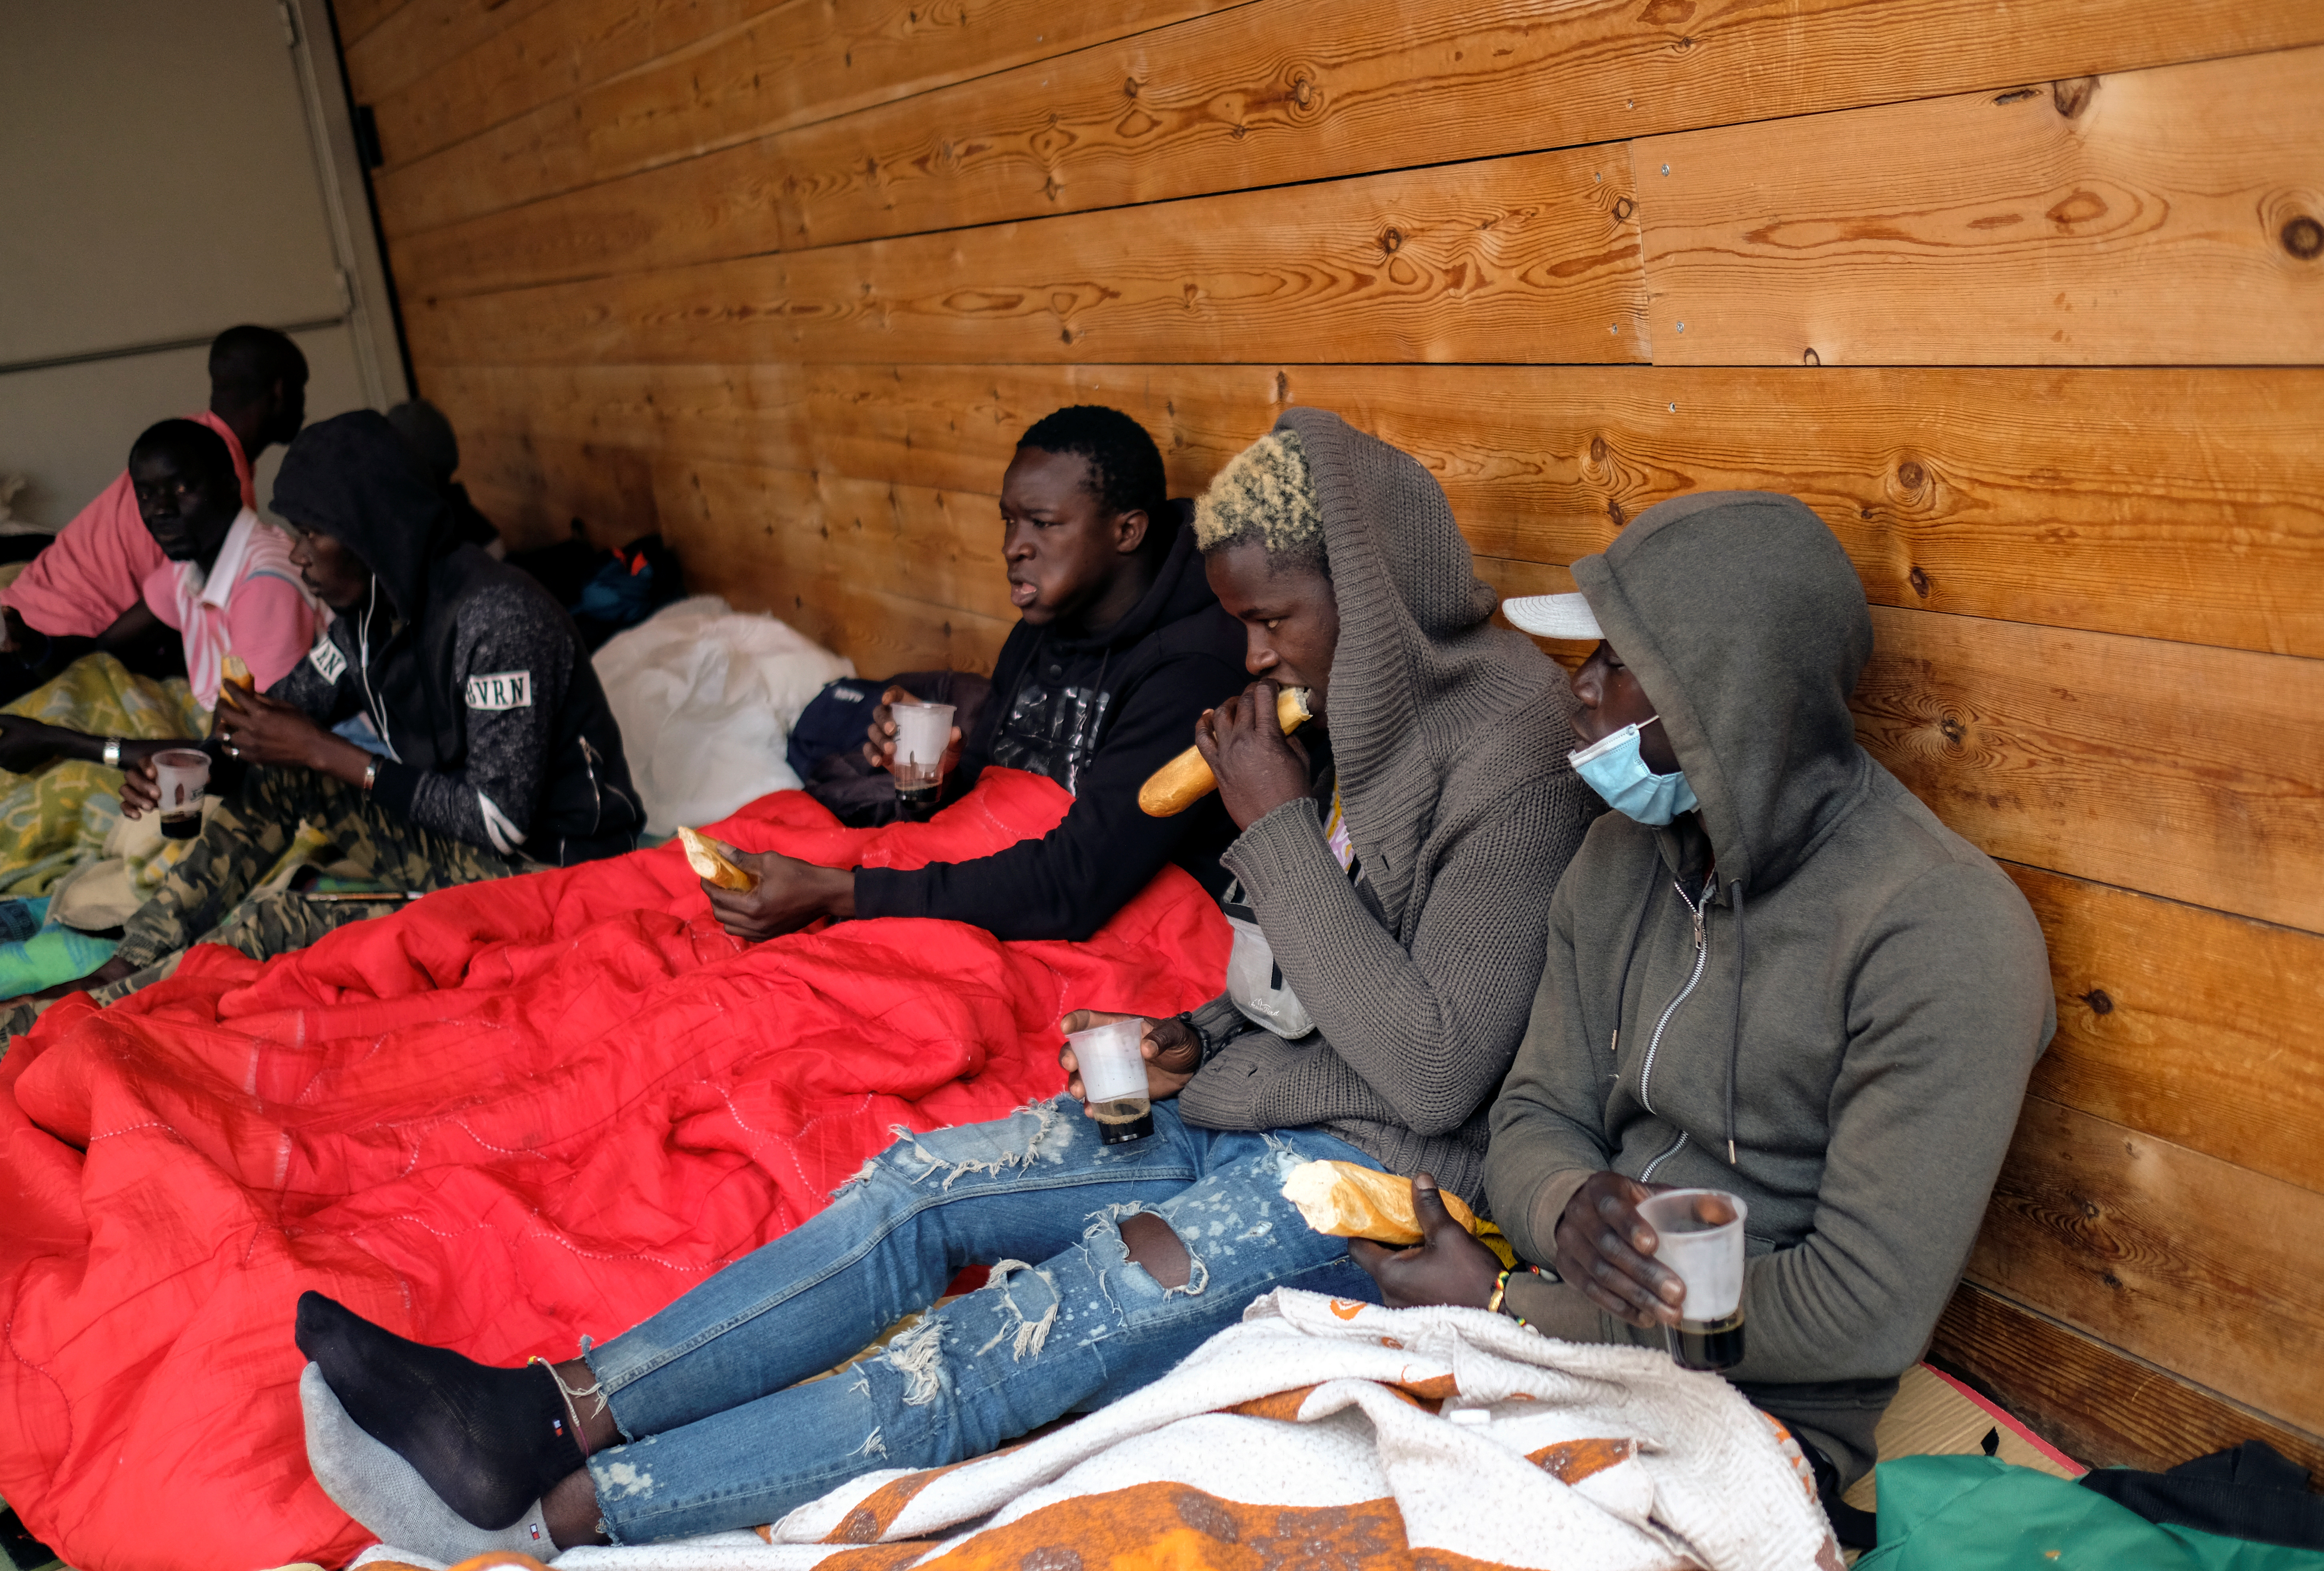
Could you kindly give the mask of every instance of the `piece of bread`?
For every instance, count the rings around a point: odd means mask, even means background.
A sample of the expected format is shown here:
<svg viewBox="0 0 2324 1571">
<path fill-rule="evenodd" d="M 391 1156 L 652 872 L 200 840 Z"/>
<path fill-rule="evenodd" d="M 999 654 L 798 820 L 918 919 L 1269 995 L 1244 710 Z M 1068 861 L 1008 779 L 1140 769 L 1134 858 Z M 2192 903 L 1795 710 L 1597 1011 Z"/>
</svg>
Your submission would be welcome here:
<svg viewBox="0 0 2324 1571">
<path fill-rule="evenodd" d="M 1329 1235 L 1363 1238 L 1401 1247 L 1422 1243 L 1410 1178 L 1342 1161 L 1315 1160 L 1296 1169 L 1281 1190 L 1314 1231 Z M 1515 1266 L 1514 1255 L 1495 1224 L 1480 1220 L 1460 1197 L 1441 1188 L 1438 1195 L 1451 1216 L 1488 1245 L 1507 1265 Z"/>
<path fill-rule="evenodd" d="M 1174 816 L 1186 809 L 1218 788 L 1214 774 L 1198 749 L 1190 747 L 1155 772 L 1141 788 L 1138 801 L 1144 813 L 1156 818 Z M 1303 688 L 1282 688 L 1278 693 L 1277 711 L 1279 725 L 1287 735 L 1313 716 L 1308 705 L 1308 690 Z"/>
<path fill-rule="evenodd" d="M 736 849 L 701 834 L 693 828 L 681 827 L 677 832 L 689 866 L 701 878 L 720 888 L 746 892 L 757 887 L 760 876 L 735 864 L 730 858 Z"/>
<path fill-rule="evenodd" d="M 254 690 L 254 676 L 240 657 L 230 652 L 224 656 L 222 662 L 222 679 L 247 691 Z"/>
</svg>

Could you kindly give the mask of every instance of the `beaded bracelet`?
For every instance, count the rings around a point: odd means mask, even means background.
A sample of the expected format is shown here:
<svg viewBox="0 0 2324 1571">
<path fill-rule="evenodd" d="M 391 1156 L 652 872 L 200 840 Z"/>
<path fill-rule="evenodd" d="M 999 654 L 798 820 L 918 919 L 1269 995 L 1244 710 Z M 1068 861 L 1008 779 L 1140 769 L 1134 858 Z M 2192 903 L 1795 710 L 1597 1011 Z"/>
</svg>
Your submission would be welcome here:
<svg viewBox="0 0 2324 1571">
<path fill-rule="evenodd" d="M 1508 1285 L 1510 1278 L 1520 1271 L 1536 1277 L 1546 1277 L 1540 1267 L 1528 1265 L 1521 1268 L 1506 1269 L 1498 1273 L 1495 1288 L 1485 1307 L 1488 1312 L 1506 1315 L 1522 1327 L 1529 1327 L 1529 1323 L 1524 1317 L 1517 1315 L 1508 1309 L 1506 1301 Z"/>
</svg>

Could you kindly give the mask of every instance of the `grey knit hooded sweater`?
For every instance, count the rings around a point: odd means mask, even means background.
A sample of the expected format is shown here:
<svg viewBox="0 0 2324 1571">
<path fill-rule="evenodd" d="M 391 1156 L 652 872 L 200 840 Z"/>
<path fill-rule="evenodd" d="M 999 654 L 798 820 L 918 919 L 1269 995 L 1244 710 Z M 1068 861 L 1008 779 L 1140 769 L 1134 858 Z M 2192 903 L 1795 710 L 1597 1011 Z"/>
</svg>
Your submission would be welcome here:
<svg viewBox="0 0 2324 1571">
<path fill-rule="evenodd" d="M 1285 977 L 1318 1028 L 1295 1042 L 1251 1027 L 1224 996 L 1195 1012 L 1213 1050 L 1178 1102 L 1188 1123 L 1215 1129 L 1323 1128 L 1399 1173 L 1430 1172 L 1443 1187 L 1480 1204 L 1488 1109 L 1522 1034 L 1544 962 L 1548 899 L 1599 806 L 1570 770 L 1572 697 L 1562 673 L 1522 636 L 1489 624 L 1495 593 L 1480 579 L 1440 487 L 1417 461 L 1322 411 L 1290 410 L 1277 423 L 1298 433 L 1320 503 L 1341 630 L 1328 685 L 1327 719 L 1342 810 L 1360 860 L 1352 883 L 1327 846 L 1316 801 L 1286 802 L 1248 827 L 1222 859 L 1240 881 Z"/>
</svg>

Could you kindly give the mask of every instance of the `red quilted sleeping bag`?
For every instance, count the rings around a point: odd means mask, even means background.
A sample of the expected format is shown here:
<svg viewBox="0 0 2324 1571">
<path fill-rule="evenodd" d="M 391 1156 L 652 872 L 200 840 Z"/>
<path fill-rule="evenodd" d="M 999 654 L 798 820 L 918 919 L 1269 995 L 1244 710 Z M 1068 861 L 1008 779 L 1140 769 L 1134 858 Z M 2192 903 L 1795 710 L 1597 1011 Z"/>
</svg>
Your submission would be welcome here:
<svg viewBox="0 0 2324 1571">
<path fill-rule="evenodd" d="M 674 845 L 597 864 L 443 892 L 263 966 L 223 947 L 195 951 L 172 979 L 101 1013 L 79 995 L 54 1006 L 0 1064 L 0 1491 L 33 1532 L 83 1571 L 249 1571 L 307 1557 L 336 1565 L 369 1539 L 322 1495 L 304 1461 L 290 1325 L 299 1292 L 319 1289 L 402 1334 L 497 1363 L 571 1355 L 581 1335 L 605 1339 L 813 1212 L 901 1123 L 920 1130 L 991 1117 L 1060 1088 L 1054 1021 L 1078 1006 L 1173 1013 L 1214 993 L 1225 971 L 1227 929 L 1194 881 L 1169 868 L 1089 943 L 1005 943 L 958 923 L 901 919 L 849 923 L 751 947 L 726 938 Z M 983 855 L 1052 827 L 1068 799 L 1046 779 L 989 769 L 973 795 L 929 824 L 849 832 L 799 792 L 764 798 L 713 831 L 749 850 L 778 849 L 820 863 L 903 866 Z"/>
</svg>

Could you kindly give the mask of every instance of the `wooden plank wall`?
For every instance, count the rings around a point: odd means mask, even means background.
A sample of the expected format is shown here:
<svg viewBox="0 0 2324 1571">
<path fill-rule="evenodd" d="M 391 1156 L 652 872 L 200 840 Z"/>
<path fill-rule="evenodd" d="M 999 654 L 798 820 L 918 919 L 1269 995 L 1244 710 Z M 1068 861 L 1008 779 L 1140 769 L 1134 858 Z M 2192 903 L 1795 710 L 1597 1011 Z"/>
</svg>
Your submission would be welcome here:
<svg viewBox="0 0 2324 1571">
<path fill-rule="evenodd" d="M 780 614 L 872 670 L 989 663 L 1007 628 L 992 495 L 1017 433 L 1058 403 L 1106 401 L 1143 419 L 1189 491 L 1290 402 L 1333 407 L 1430 463 L 1497 583 L 1537 591 L 1654 500 L 1704 486 L 1770 486 L 1803 496 L 1846 541 L 1875 604 L 1879 652 L 1856 698 L 1864 743 L 2020 882 L 2050 937 L 2061 1022 L 1939 1348 L 2089 1459 L 2161 1465 L 2252 1433 L 2324 1465 L 2324 147 L 2303 108 L 2324 92 L 2324 6 L 2291 0 L 338 0 L 347 69 L 388 156 L 375 186 L 420 386 L 458 423 L 476 497 L 521 541 L 550 539 L 578 516 L 604 541 L 660 529 L 702 587 Z"/>
</svg>

